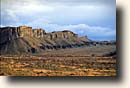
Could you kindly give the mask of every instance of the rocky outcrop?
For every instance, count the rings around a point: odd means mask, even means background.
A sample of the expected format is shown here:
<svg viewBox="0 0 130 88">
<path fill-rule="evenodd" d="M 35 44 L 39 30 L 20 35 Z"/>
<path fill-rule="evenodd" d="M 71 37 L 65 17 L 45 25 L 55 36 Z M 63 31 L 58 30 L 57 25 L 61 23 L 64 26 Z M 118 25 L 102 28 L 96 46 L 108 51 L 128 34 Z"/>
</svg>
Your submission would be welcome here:
<svg viewBox="0 0 130 88">
<path fill-rule="evenodd" d="M 22 26 L 18 27 L 6 27 L 0 28 L 0 36 L 1 42 L 4 41 L 2 42 L 14 39 L 21 37 L 23 37 L 27 35 L 33 36 L 31 35 L 33 35 L 32 28 L 30 27 L 25 26 Z"/>
<path fill-rule="evenodd" d="M 0 54 L 7 54 L 28 53 L 41 53 L 45 51 L 43 50 L 52 49 L 64 49 L 69 48 L 80 47 L 86 45 L 86 41 L 87 42 L 90 40 L 86 37 L 80 37 L 76 34 L 71 31 L 67 30 L 54 32 L 46 33 L 44 29 L 32 29 L 32 27 L 24 26 L 21 26 L 17 27 L 4 27 L 0 28 L 0 52 L 1 50 Z"/>
<path fill-rule="evenodd" d="M 90 41 L 87 36 L 82 36 L 84 37 L 80 37 L 80 40 L 85 41 Z"/>
<path fill-rule="evenodd" d="M 14 38 L 18 38 L 18 36 L 17 29 L 14 27 L 3 27 L 5 28 L 0 28 L 0 43 L 5 43 L 3 42 L 9 41 Z"/>
<path fill-rule="evenodd" d="M 46 33 L 45 34 L 45 30 L 41 29 L 34 29 L 33 32 L 32 37 L 43 38 L 44 37 Z"/>
<path fill-rule="evenodd" d="M 56 38 L 67 38 L 65 39 L 69 38 L 74 37 L 78 38 L 78 35 L 72 32 L 67 30 L 63 31 L 54 32 L 48 33 L 44 32 L 46 31 L 42 29 L 32 29 L 32 27 L 25 26 L 22 26 L 18 27 L 6 27 L 0 28 L 1 37 L 3 35 L 7 35 L 8 39 L 12 38 L 10 37 L 16 38 L 28 36 L 32 37 L 41 38 L 55 39 Z"/>
<path fill-rule="evenodd" d="M 16 32 L 17 30 L 18 37 L 23 37 L 27 35 L 33 36 L 32 27 L 22 26 L 18 27 L 16 27 Z"/>
<path fill-rule="evenodd" d="M 77 38 L 78 37 L 77 34 L 74 33 L 70 31 L 58 31 L 60 32 L 55 32 L 47 33 L 45 36 L 50 39 L 61 38 L 63 38 L 68 39 L 73 37 Z"/>
<path fill-rule="evenodd" d="M 25 26 L 22 26 L 18 27 L 6 27 L 0 28 L 0 55 L 7 54 L 25 54 L 44 53 L 45 50 L 55 50 L 59 49 L 74 48 L 86 46 L 91 46 L 108 45 L 114 45 L 117 43 L 114 41 L 92 41 L 87 38 L 87 36 L 80 37 L 76 34 L 71 31 L 67 30 L 54 32 L 46 33 L 44 29 L 32 29 L 32 27 Z M 113 55 L 113 53 L 109 53 L 111 54 L 105 54 L 108 55 Z"/>
</svg>

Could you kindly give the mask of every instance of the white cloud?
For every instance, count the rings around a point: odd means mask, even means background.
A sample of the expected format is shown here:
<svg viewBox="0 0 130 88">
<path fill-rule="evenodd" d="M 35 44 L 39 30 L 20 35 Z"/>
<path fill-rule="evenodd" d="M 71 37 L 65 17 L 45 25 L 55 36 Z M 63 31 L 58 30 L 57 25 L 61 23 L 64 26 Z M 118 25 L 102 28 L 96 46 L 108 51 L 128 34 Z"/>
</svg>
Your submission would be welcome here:
<svg viewBox="0 0 130 88">
<path fill-rule="evenodd" d="M 42 26 L 43 29 L 44 27 L 47 32 L 57 31 L 70 30 L 80 35 L 81 36 L 97 37 L 105 37 L 103 38 L 111 36 L 116 36 L 116 30 L 114 29 L 104 27 L 96 26 L 92 26 L 85 24 L 70 25 L 65 25 L 51 24 L 46 24 Z"/>
<path fill-rule="evenodd" d="M 11 25 L 15 26 L 24 25 L 35 27 L 42 27 L 51 32 L 52 31 L 58 31 L 67 29 L 75 32 L 81 35 L 98 36 L 114 36 L 115 34 L 115 29 L 113 29 L 115 24 L 111 24 L 115 22 L 116 15 L 115 10 L 116 12 L 115 1 L 116 0 L 1 0 L 1 14 L 1 25 L 3 25 L 7 26 Z M 96 26 L 89 26 L 91 25 L 95 25 Z M 97 26 L 96 25 L 100 25 L 99 27 Z"/>
<path fill-rule="evenodd" d="M 37 14 L 42 12 L 42 13 L 46 12 L 53 11 L 53 7 L 47 6 L 49 5 L 42 4 L 38 2 L 33 2 L 35 0 L 30 0 L 26 1 L 27 0 L 20 0 L 24 2 L 20 2 L 18 1 L 14 2 L 10 1 L 9 3 L 1 3 L 3 4 L 2 7 L 3 10 L 9 10 L 13 12 L 14 14 L 22 16 L 23 15 Z M 30 2 L 28 1 L 32 1 Z"/>
<path fill-rule="evenodd" d="M 100 21 L 104 22 L 108 20 L 111 15 L 111 20 L 112 18 L 112 16 L 115 15 L 113 7 L 115 5 L 105 4 L 108 0 L 98 0 L 98 2 L 95 0 L 68 0 L 70 1 L 66 0 L 30 0 L 2 0 L 2 11 L 0 12 L 3 12 L 8 15 L 8 17 L 4 15 L 1 16 L 4 17 L 4 21 L 9 18 L 13 21 L 15 20 L 19 21 L 19 24 L 23 23 L 24 24 L 24 20 L 28 20 L 28 22 L 25 22 L 26 23 L 31 22 L 35 17 L 35 20 L 39 20 L 38 18 L 43 16 L 46 17 L 45 20 L 48 20 L 56 24 L 78 24 L 87 22 L 88 23 L 92 22 L 99 23 L 100 23 Z M 74 5 L 69 5 L 64 3 L 71 3 Z M 81 5 L 80 3 L 81 1 Z"/>
<path fill-rule="evenodd" d="M 0 27 L 6 27 L 4 25 L 0 25 Z"/>
<path fill-rule="evenodd" d="M 31 3 L 29 4 L 26 5 L 26 4 L 22 6 L 22 7 L 18 5 L 17 8 L 19 9 L 15 9 L 13 10 L 17 15 L 17 13 L 21 13 L 21 15 L 25 15 L 29 14 L 27 15 L 31 14 L 35 14 L 48 12 L 53 11 L 53 7 L 48 6 L 44 5 L 34 4 Z"/>
</svg>

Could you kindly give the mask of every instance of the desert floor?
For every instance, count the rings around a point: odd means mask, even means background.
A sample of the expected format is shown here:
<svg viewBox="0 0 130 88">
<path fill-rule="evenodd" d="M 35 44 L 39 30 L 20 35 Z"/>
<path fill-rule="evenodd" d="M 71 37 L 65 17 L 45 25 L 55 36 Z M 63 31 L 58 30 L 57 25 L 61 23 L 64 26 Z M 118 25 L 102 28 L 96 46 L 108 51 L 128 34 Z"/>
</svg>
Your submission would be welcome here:
<svg viewBox="0 0 130 88">
<path fill-rule="evenodd" d="M 116 61 L 117 63 L 116 55 L 112 56 L 105 56 L 105 55 L 117 50 L 115 45 L 100 45 L 98 46 L 94 46 L 84 47 L 69 49 L 51 50 L 46 50 L 43 54 L 25 55 L 0 55 L 0 75 L 19 76 L 116 76 L 117 74 L 116 68 L 117 66 Z"/>
</svg>

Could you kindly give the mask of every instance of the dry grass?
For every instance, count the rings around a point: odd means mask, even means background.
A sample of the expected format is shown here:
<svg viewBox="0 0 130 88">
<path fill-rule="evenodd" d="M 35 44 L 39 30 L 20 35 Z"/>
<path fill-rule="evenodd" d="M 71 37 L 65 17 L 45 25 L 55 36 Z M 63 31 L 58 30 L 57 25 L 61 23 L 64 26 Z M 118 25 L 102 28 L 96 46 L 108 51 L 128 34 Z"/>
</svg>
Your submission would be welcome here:
<svg viewBox="0 0 130 88">
<path fill-rule="evenodd" d="M 109 47 L 105 46 L 101 48 L 100 46 L 95 48 L 91 48 L 93 47 L 86 48 L 86 47 L 81 49 L 79 48 L 71 50 L 68 49 L 64 50 L 51 51 L 47 51 L 42 55 L 22 55 L 16 56 L 18 55 L 8 56 L 10 55 L 2 56 L 1 54 L 0 59 L 0 75 L 20 76 L 116 76 L 116 57 L 114 56 L 105 57 L 101 56 L 103 54 L 109 52 L 107 51 L 112 51 L 116 49 L 114 48 L 116 47 L 112 46 Z M 92 56 L 93 53 L 96 56 Z M 84 53 L 87 52 L 86 54 Z"/>
<path fill-rule="evenodd" d="M 40 57 L 28 58 L 29 59 L 22 57 L 24 58 L 17 58 L 17 59 L 14 57 L 11 59 L 6 58 L 2 57 L 1 60 L 1 69 L 0 74 L 3 75 L 17 75 L 22 76 L 20 75 L 29 76 L 115 76 L 116 74 L 116 60 L 115 58 L 105 57 L 48 57 L 44 58 Z"/>
</svg>

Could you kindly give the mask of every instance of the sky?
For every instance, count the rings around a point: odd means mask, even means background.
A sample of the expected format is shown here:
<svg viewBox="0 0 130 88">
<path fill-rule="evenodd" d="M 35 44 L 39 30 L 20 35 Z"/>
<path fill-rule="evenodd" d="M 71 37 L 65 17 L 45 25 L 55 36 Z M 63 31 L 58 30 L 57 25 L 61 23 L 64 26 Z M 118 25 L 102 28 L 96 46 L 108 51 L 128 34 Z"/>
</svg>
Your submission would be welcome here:
<svg viewBox="0 0 130 88">
<path fill-rule="evenodd" d="M 47 31 L 45 32 L 59 31 L 66 30 L 70 30 L 74 32 L 80 36 L 87 36 L 92 40 L 116 40 L 116 0 L 1 0 L 1 10 L 0 25 L 1 27 L 8 26 L 22 26 L 20 25 L 30 26 L 34 28 L 42 28 Z"/>
</svg>

